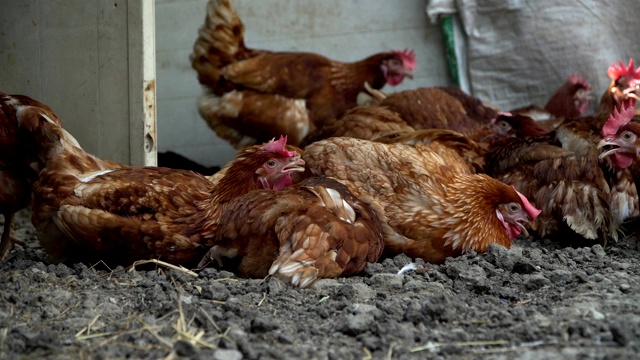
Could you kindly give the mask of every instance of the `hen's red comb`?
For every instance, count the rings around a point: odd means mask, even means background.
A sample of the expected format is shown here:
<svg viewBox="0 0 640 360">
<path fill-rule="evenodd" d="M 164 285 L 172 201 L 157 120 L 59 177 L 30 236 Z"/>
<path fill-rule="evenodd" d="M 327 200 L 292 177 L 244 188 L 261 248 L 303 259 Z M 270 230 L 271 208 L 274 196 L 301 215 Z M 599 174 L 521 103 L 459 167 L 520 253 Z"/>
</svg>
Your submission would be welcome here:
<svg viewBox="0 0 640 360">
<path fill-rule="evenodd" d="M 617 132 L 620 127 L 625 125 L 629 123 L 635 114 L 635 107 L 629 107 L 620 111 L 616 107 L 604 125 L 602 130 L 604 138 L 608 138 L 614 136 Z"/>
<path fill-rule="evenodd" d="M 275 138 L 274 138 L 266 144 L 261 147 L 262 150 L 273 153 L 276 153 L 288 157 L 295 156 L 298 154 L 294 151 L 287 151 L 285 147 L 287 142 L 287 136 L 280 135 L 282 136 L 276 142 Z"/>
<path fill-rule="evenodd" d="M 612 64 L 607 71 L 609 77 L 614 81 L 618 79 L 623 76 L 627 78 L 636 80 L 640 80 L 640 66 L 636 69 L 634 66 L 633 58 L 629 60 L 629 65 L 627 66 L 620 60 L 618 60 L 619 65 Z"/>
<path fill-rule="evenodd" d="M 405 49 L 401 51 L 399 50 L 393 50 L 392 52 L 402 58 L 403 66 L 404 66 L 412 70 L 416 68 L 416 60 L 415 51 L 413 50 Z"/>
<path fill-rule="evenodd" d="M 587 81 L 587 78 L 585 77 L 581 74 L 573 74 L 573 73 L 568 77 L 567 82 L 568 82 L 572 84 L 579 85 L 586 89 L 590 89 L 590 85 Z"/>
<path fill-rule="evenodd" d="M 520 198 L 524 206 L 525 210 L 531 219 L 533 222 L 541 212 L 542 211 L 538 209 L 533 206 L 524 195 L 517 191 L 515 187 L 512 184 L 511 186 Z"/>
</svg>

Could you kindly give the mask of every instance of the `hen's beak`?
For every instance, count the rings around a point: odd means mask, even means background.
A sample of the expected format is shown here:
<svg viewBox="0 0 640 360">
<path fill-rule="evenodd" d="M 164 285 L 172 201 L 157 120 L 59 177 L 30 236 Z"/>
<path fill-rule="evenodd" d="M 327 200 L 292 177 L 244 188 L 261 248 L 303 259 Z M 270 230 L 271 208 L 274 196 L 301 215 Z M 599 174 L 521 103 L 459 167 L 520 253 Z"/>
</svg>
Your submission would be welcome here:
<svg viewBox="0 0 640 360">
<path fill-rule="evenodd" d="M 282 172 L 303 172 L 305 169 L 305 162 L 302 158 L 298 157 L 294 158 L 289 159 L 290 163 L 283 167 Z"/>
<path fill-rule="evenodd" d="M 599 157 L 601 159 L 610 155 L 620 150 L 620 145 L 610 139 L 605 138 L 598 143 L 597 148 L 600 149 L 606 147 L 610 147 L 610 148 L 600 154 Z"/>
<path fill-rule="evenodd" d="M 640 98 L 636 92 L 640 90 L 640 86 L 637 85 L 636 87 L 633 87 L 625 89 L 621 92 L 629 98 L 632 98 L 636 100 L 640 100 Z"/>
<path fill-rule="evenodd" d="M 523 219 L 516 222 L 516 223 L 526 237 L 530 236 L 527 229 L 528 228 L 532 230 L 537 230 L 537 226 L 535 222 L 536 221 L 527 220 Z"/>
<path fill-rule="evenodd" d="M 408 78 L 410 79 L 414 79 L 413 70 L 406 68 L 404 68 L 403 75 Z"/>
</svg>

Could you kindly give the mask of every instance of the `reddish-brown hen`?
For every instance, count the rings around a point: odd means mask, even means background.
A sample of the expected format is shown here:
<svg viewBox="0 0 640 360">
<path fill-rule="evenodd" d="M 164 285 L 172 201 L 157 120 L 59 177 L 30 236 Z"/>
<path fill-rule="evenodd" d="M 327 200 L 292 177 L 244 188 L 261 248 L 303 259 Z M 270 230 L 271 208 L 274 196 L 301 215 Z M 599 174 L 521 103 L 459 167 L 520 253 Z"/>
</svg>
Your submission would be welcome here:
<svg viewBox="0 0 640 360">
<path fill-rule="evenodd" d="M 31 186 L 42 166 L 37 161 L 37 154 L 29 144 L 24 136 L 20 131 L 19 126 L 22 117 L 29 114 L 31 107 L 47 115 L 52 122 L 60 125 L 60 121 L 49 107 L 26 96 L 20 95 L 8 95 L 0 92 L 0 212 L 4 217 L 4 227 L 0 243 L 0 259 L 4 258 L 18 241 L 12 234 L 15 212 L 28 206 L 31 196 Z"/>
<path fill-rule="evenodd" d="M 199 267 L 213 260 L 222 265 L 232 262 L 237 264 L 237 271 L 241 276 L 258 278 L 273 275 L 295 286 L 310 287 L 317 279 L 352 275 L 362 271 L 367 262 L 375 262 L 382 253 L 383 243 L 381 223 L 371 206 L 352 195 L 346 186 L 330 178 L 312 178 L 277 192 L 266 190 L 253 191 L 235 199 L 227 205 L 221 219 L 216 242 Z"/>
<path fill-rule="evenodd" d="M 538 121 L 540 126 L 549 131 L 553 130 L 556 127 L 566 118 L 576 118 L 582 116 L 588 108 L 590 100 L 592 98 L 590 85 L 585 77 L 579 74 L 571 74 L 564 83 L 555 92 L 543 108 L 536 105 L 532 105 L 512 110 L 509 112 L 516 114 L 527 116 Z"/>
<path fill-rule="evenodd" d="M 198 73 L 198 79 L 205 88 L 205 94 L 200 98 L 199 108 L 200 114 L 215 132 L 234 146 L 240 148 L 264 141 L 280 134 L 288 134 L 290 144 L 298 145 L 309 132 L 338 117 L 348 109 L 357 105 L 357 96 L 367 82 L 375 88 L 380 88 L 386 84 L 397 85 L 406 77 L 412 77 L 415 66 L 415 56 L 413 51 L 393 51 L 375 54 L 354 63 L 342 63 L 318 54 L 297 52 L 273 52 L 249 49 L 244 44 L 244 28 L 231 0 L 210 0 L 207 6 L 207 16 L 194 45 L 191 61 L 192 66 Z"/>
<path fill-rule="evenodd" d="M 310 170 L 315 174 L 334 177 L 346 185 L 357 197 L 364 196 L 372 198 L 382 210 L 383 230 L 385 241 L 385 254 L 403 253 L 435 263 L 443 262 L 447 257 L 458 255 L 467 250 L 484 252 L 489 244 L 496 243 L 509 247 L 513 238 L 526 231 L 524 226 L 532 223 L 539 212 L 524 197 L 511 187 L 483 174 L 472 174 L 467 165 L 455 151 L 435 142 L 425 146 L 421 145 L 386 144 L 364 140 L 336 137 L 314 143 L 306 147 L 303 156 Z"/>
<path fill-rule="evenodd" d="M 32 219 L 40 242 L 54 262 L 68 260 L 95 261 L 102 260 L 109 264 L 128 264 L 135 260 L 152 258 L 183 265 L 195 265 L 213 244 L 222 209 L 228 201 L 249 191 L 263 188 L 280 189 L 292 184 L 291 172 L 302 171 L 303 162 L 296 153 L 284 150 L 285 139 L 245 149 L 225 170 L 224 175 L 214 183 L 201 175 L 190 171 L 153 167 L 132 167 L 105 161 L 84 152 L 72 136 L 42 113 L 34 112 L 31 116 L 22 118 L 21 129 L 30 135 L 38 148 L 41 161 L 46 164 L 33 186 Z"/>
</svg>

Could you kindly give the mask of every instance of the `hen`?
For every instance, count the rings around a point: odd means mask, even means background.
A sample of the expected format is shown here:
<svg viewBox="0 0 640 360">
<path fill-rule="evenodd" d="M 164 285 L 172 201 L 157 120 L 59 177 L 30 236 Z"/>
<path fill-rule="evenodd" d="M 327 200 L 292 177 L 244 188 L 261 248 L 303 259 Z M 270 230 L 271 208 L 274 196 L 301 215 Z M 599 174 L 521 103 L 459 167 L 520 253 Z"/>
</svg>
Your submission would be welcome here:
<svg viewBox="0 0 640 360">
<path fill-rule="evenodd" d="M 338 117 L 348 109 L 357 105 L 357 96 L 367 82 L 375 88 L 381 88 L 386 84 L 399 85 L 405 77 L 412 77 L 416 63 L 414 51 L 393 51 L 375 54 L 357 62 L 349 63 L 338 62 L 318 54 L 297 52 L 272 52 L 247 48 L 244 43 L 244 27 L 238 16 L 231 0 L 210 0 L 207 6 L 207 14 L 204 25 L 200 30 L 190 58 L 192 66 L 198 73 L 198 79 L 206 90 L 199 102 L 199 112 L 212 129 L 222 138 L 239 148 L 262 142 L 280 134 L 288 134 L 290 144 L 298 145 L 309 132 Z"/>
<path fill-rule="evenodd" d="M 382 209 L 383 231 L 385 242 L 385 253 L 391 255 L 401 253 L 435 263 L 443 262 L 447 257 L 458 255 L 467 250 L 484 252 L 489 244 L 495 242 L 507 247 L 511 246 L 511 240 L 522 232 L 526 233 L 525 225 L 532 225 L 538 212 L 523 196 L 510 186 L 482 174 L 472 174 L 463 160 L 452 150 L 436 142 L 426 145 L 407 146 L 400 144 L 388 144 L 356 139 L 336 137 L 314 143 L 306 147 L 302 157 L 313 174 L 334 177 L 346 185 L 358 197 L 363 196 L 370 197 Z"/>
<path fill-rule="evenodd" d="M 353 196 L 345 186 L 330 178 L 312 178 L 278 192 L 266 190 L 250 192 L 229 202 L 221 218 L 216 244 L 209 252 L 199 267 L 214 259 L 221 266 L 231 260 L 237 264 L 237 271 L 241 276 L 259 278 L 272 275 L 299 287 L 310 287 L 317 279 L 352 275 L 361 272 L 367 262 L 375 262 L 382 253 L 383 241 L 380 221 L 369 205 Z"/>
<path fill-rule="evenodd" d="M 284 150 L 285 139 L 245 149 L 224 170 L 224 175 L 213 182 L 201 175 L 190 171 L 153 167 L 132 167 L 102 160 L 84 152 L 72 136 L 37 108 L 27 108 L 31 113 L 22 117 L 20 125 L 45 166 L 33 186 L 32 221 L 37 231 L 39 240 L 54 262 L 69 260 L 92 261 L 102 260 L 109 264 L 128 264 L 135 260 L 153 258 L 176 264 L 195 265 L 213 244 L 220 215 L 226 202 L 251 190 L 265 188 L 280 189 L 292 184 L 291 173 L 303 170 L 303 162 L 296 153 Z"/>
<path fill-rule="evenodd" d="M 567 79 L 564 84 L 559 87 L 542 109 L 536 105 L 531 105 L 526 107 L 510 110 L 511 113 L 527 116 L 538 121 L 548 131 L 553 129 L 562 121 L 566 118 L 576 118 L 582 116 L 589 107 L 589 103 L 592 97 L 590 85 L 585 77 L 579 74 L 571 74 Z"/>
<path fill-rule="evenodd" d="M 4 258 L 12 248 L 14 243 L 20 243 L 12 234 L 15 212 L 28 206 L 31 196 L 31 186 L 43 164 L 38 164 L 36 160 L 37 154 L 27 144 L 26 139 L 18 127 L 23 116 L 28 116 L 29 108 L 36 108 L 50 118 L 52 122 L 60 125 L 60 121 L 49 107 L 26 96 L 20 95 L 8 95 L 0 92 L 0 212 L 4 217 L 4 228 L 0 242 L 0 259 Z"/>
</svg>

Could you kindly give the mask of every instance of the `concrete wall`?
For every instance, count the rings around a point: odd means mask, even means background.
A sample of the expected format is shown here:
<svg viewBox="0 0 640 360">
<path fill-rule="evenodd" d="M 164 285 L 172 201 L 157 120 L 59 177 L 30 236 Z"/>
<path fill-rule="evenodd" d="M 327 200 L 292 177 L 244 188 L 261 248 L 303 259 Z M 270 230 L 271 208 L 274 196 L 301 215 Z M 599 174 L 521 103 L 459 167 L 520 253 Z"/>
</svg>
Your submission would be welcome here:
<svg viewBox="0 0 640 360">
<path fill-rule="evenodd" d="M 450 80 L 446 70 L 441 30 L 429 22 L 425 12 L 425 0 L 235 0 L 236 8 L 245 25 L 245 39 L 247 46 L 272 50 L 316 52 L 340 61 L 355 61 L 376 52 L 394 49 L 414 48 L 416 52 L 418 65 L 414 81 L 406 80 L 400 87 L 383 89 L 389 91 L 396 91 L 424 86 L 450 85 Z M 172 150 L 205 165 L 221 165 L 230 160 L 235 153 L 234 149 L 215 135 L 197 113 L 196 100 L 202 91 L 188 59 L 199 28 L 204 23 L 206 0 L 156 0 L 156 20 L 158 132 L 158 151 Z"/>
</svg>

